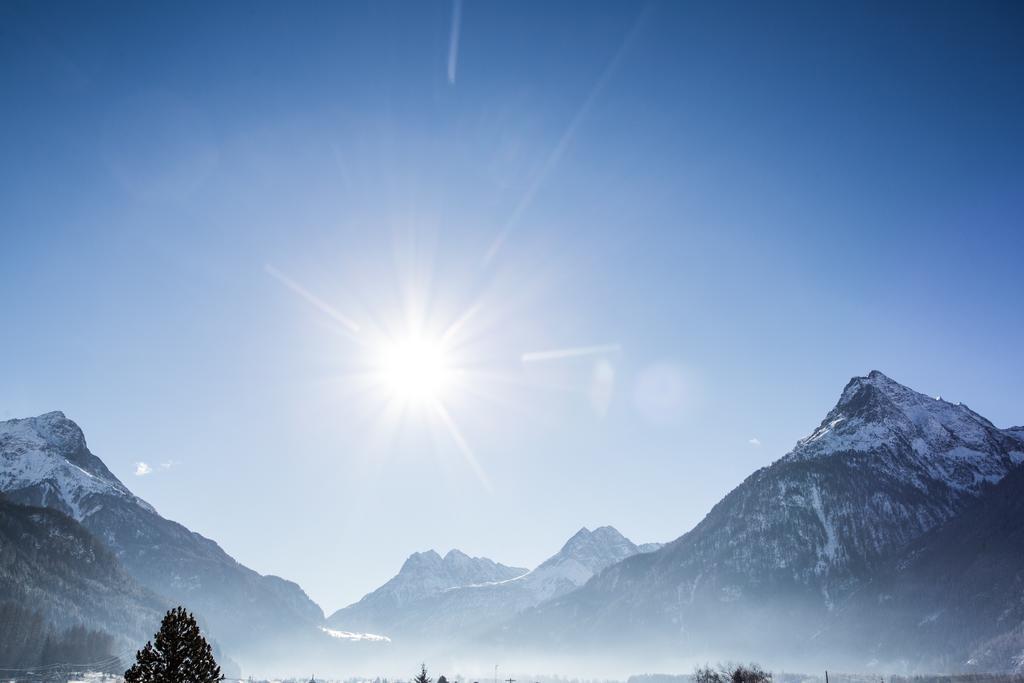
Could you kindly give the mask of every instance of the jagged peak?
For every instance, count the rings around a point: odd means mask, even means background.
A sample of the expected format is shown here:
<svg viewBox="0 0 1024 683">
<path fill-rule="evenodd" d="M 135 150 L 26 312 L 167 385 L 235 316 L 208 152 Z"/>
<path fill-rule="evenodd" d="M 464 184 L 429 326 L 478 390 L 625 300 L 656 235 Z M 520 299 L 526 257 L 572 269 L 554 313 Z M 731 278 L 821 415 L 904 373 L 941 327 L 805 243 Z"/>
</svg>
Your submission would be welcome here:
<svg viewBox="0 0 1024 683">
<path fill-rule="evenodd" d="M 80 427 L 73 421 L 67 418 L 62 411 L 51 411 L 37 416 L 0 421 L 0 434 L 7 434 L 48 446 L 64 449 L 76 449 L 85 446 L 84 434 Z"/>
<path fill-rule="evenodd" d="M 592 530 L 584 527 L 571 537 L 556 554 L 550 557 L 533 570 L 526 580 L 541 585 L 555 577 L 556 581 L 566 581 L 577 586 L 583 585 L 591 576 L 612 564 L 640 552 L 639 547 L 611 526 L 602 526 Z M 549 584 L 541 593 L 552 588 Z"/>
<path fill-rule="evenodd" d="M 886 404 L 904 413 L 918 412 L 922 409 L 928 412 L 942 412 L 953 411 L 949 414 L 961 414 L 988 427 L 995 428 L 987 419 L 970 409 L 967 404 L 959 401 L 954 403 L 944 400 L 941 395 L 933 397 L 914 390 L 894 380 L 877 370 L 872 370 L 866 377 L 853 377 L 845 387 L 836 406 L 829 414 L 826 421 L 838 416 L 849 417 L 858 412 L 877 408 L 881 404 Z"/>
<path fill-rule="evenodd" d="M 800 460 L 852 452 L 903 453 L 925 470 L 959 472 L 951 480 L 955 479 L 957 487 L 973 489 L 978 485 L 964 463 L 966 459 L 985 459 L 981 454 L 989 452 L 992 444 L 1014 436 L 1009 430 L 1001 431 L 985 418 L 971 410 L 964 403 L 954 403 L 920 393 L 901 384 L 877 370 L 873 370 L 866 376 L 852 378 L 847 384 L 834 408 L 829 412 L 816 430 L 800 441 L 783 460 Z M 973 473 L 986 480 L 996 477 L 997 472 Z M 947 463 L 940 466 L 933 464 L 947 458 Z"/>
<path fill-rule="evenodd" d="M 593 533 L 587 526 L 582 527 L 567 540 L 563 545 L 561 552 L 566 552 L 575 547 L 589 541 L 593 537 Z"/>
<path fill-rule="evenodd" d="M 584 549 L 599 546 L 606 547 L 625 544 L 634 545 L 631 541 L 610 525 L 606 525 L 590 530 L 587 526 L 583 527 L 567 540 L 555 557 L 575 555 Z"/>
<path fill-rule="evenodd" d="M 909 398 L 929 398 L 892 379 L 880 371 L 872 370 L 865 376 L 856 376 L 850 379 L 843 391 L 837 404 L 837 408 L 840 407 L 866 403 L 870 397 L 884 397 L 891 400 L 903 400 Z"/>
<path fill-rule="evenodd" d="M 38 425 L 50 424 L 63 421 L 71 422 L 61 410 L 54 410 L 36 416 L 32 416 L 21 418 L 12 418 L 4 421 L 0 421 L 0 425 L 10 425 L 23 424 L 35 426 Z"/>
<path fill-rule="evenodd" d="M 442 556 L 438 551 L 431 549 L 425 551 L 412 553 L 403 564 L 400 572 L 413 571 L 423 568 L 428 568 L 435 571 L 459 571 L 469 566 L 488 567 L 499 567 L 498 563 L 488 558 L 471 556 L 454 547 Z"/>
<path fill-rule="evenodd" d="M 403 564 L 402 569 L 428 563 L 432 564 L 443 561 L 441 557 L 433 548 L 425 551 L 411 553 Z"/>
</svg>

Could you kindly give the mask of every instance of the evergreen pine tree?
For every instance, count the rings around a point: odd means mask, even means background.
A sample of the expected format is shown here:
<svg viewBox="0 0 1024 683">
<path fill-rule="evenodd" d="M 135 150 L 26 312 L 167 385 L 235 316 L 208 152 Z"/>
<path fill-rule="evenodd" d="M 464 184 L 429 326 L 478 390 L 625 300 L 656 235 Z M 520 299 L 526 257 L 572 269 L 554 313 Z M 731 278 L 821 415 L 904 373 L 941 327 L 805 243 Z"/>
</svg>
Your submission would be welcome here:
<svg viewBox="0 0 1024 683">
<path fill-rule="evenodd" d="M 211 646 L 202 635 L 195 618 L 182 607 L 177 607 L 166 613 L 153 641 L 147 643 L 143 649 L 137 652 L 135 664 L 125 672 L 125 683 L 215 683 L 224 679 L 214 658 Z"/>
<path fill-rule="evenodd" d="M 427 669 L 425 663 L 421 665 L 421 670 L 420 674 L 415 677 L 414 683 L 432 683 L 432 679 L 428 675 Z"/>
</svg>

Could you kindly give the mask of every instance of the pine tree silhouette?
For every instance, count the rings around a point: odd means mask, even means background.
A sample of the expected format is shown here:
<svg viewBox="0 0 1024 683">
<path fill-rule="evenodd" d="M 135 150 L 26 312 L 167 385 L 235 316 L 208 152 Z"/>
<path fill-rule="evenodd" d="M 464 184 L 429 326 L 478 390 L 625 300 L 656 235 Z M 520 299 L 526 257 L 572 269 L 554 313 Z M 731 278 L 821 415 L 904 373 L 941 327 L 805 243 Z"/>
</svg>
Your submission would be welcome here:
<svg viewBox="0 0 1024 683">
<path fill-rule="evenodd" d="M 421 666 L 421 670 L 420 674 L 415 677 L 414 683 L 432 683 L 432 679 L 428 675 L 427 669 L 424 662 Z"/>
<path fill-rule="evenodd" d="M 153 641 L 147 643 L 136 655 L 136 663 L 124 673 L 125 683 L 215 683 L 224 679 L 213 656 L 212 648 L 202 635 L 195 618 L 182 607 L 177 607 L 167 612 Z"/>
</svg>

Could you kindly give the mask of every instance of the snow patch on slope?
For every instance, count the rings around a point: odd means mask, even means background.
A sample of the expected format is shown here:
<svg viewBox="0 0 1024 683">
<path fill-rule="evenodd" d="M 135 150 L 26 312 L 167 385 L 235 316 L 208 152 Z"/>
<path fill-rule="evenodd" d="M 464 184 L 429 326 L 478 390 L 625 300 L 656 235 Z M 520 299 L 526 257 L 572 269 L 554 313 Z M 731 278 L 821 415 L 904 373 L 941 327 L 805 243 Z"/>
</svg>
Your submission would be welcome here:
<svg viewBox="0 0 1024 683">
<path fill-rule="evenodd" d="M 811 489 L 811 500 L 812 508 L 821 524 L 826 535 L 826 541 L 825 545 L 821 550 L 822 554 L 830 561 L 834 561 L 839 551 L 839 544 L 836 532 L 832 524 L 827 517 L 822 504 L 821 495 L 818 486 L 814 485 Z M 824 562 L 819 562 L 819 571 L 825 570 Z"/>
</svg>

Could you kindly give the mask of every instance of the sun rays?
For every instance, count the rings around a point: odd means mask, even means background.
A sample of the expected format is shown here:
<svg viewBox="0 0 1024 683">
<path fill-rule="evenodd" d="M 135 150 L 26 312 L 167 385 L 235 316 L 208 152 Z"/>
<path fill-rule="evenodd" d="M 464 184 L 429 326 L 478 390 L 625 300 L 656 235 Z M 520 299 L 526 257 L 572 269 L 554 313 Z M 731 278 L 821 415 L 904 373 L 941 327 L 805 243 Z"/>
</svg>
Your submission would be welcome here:
<svg viewBox="0 0 1024 683">
<path fill-rule="evenodd" d="M 436 450 L 460 455 L 454 462 L 462 461 L 486 492 L 493 492 L 492 483 L 464 427 L 469 426 L 469 435 L 508 416 L 510 407 L 518 413 L 530 410 L 530 393 L 543 390 L 565 392 L 565 383 L 551 384 L 526 369 L 533 364 L 566 363 L 588 358 L 607 364 L 606 357 L 620 352 L 619 344 L 609 343 L 520 353 L 508 348 L 508 327 L 513 324 L 501 310 L 505 301 L 500 297 L 487 306 L 479 292 L 461 308 L 431 288 L 431 277 L 422 277 L 414 284 L 404 281 L 397 301 L 356 301 L 340 306 L 328 301 L 332 298 L 314 292 L 275 266 L 267 264 L 264 271 L 318 312 L 324 323 L 338 334 L 337 354 L 346 370 L 327 378 L 337 388 L 337 398 L 365 412 L 369 420 L 367 434 L 374 452 L 388 454 L 396 439 L 406 428 L 433 433 Z"/>
</svg>

